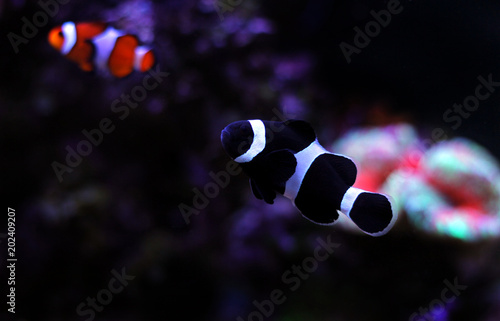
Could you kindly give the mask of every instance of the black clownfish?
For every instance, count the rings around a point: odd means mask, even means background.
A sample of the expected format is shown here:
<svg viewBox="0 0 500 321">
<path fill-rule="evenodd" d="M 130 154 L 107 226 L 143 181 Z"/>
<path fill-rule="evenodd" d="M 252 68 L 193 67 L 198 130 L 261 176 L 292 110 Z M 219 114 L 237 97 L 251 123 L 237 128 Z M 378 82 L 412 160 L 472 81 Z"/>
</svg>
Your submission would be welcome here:
<svg viewBox="0 0 500 321">
<path fill-rule="evenodd" d="M 82 70 L 89 71 L 96 69 L 101 71 L 108 72 L 114 76 L 119 78 L 127 76 L 134 70 L 144 72 L 150 69 L 154 65 L 155 58 L 151 48 L 144 46 L 140 46 L 136 36 L 127 34 L 110 26 L 105 23 L 97 22 L 84 22 L 78 23 L 70 22 L 66 22 L 59 26 L 54 28 L 49 32 L 48 39 L 50 45 L 60 52 L 68 59 L 77 63 Z"/>
<path fill-rule="evenodd" d="M 221 140 L 224 149 L 236 162 L 240 163 L 243 170 L 250 178 L 250 183 L 253 194 L 271 205 L 277 193 L 289 198 L 300 211 L 304 217 L 317 224 L 326 225 L 333 224 L 338 218 L 340 211 L 347 216 L 365 233 L 374 236 L 384 235 L 391 229 L 397 218 L 397 213 L 390 199 L 386 195 L 370 192 L 353 187 L 356 178 L 357 170 L 352 160 L 342 155 L 330 153 L 318 143 L 316 135 L 309 123 L 299 120 L 288 120 L 284 122 L 255 120 L 231 122 L 221 133 Z"/>
</svg>

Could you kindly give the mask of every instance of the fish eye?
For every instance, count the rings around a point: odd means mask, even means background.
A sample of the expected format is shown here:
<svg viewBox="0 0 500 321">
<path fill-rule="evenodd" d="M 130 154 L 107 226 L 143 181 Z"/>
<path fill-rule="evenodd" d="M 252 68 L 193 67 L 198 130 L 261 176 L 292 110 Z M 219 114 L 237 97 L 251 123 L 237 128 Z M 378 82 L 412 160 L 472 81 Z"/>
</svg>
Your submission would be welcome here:
<svg viewBox="0 0 500 321">
<path fill-rule="evenodd" d="M 63 37 L 63 32 L 61 31 L 59 31 L 58 34 L 60 37 Z"/>
<path fill-rule="evenodd" d="M 246 123 L 247 124 L 243 124 L 240 128 L 240 131 L 241 135 L 246 137 L 249 136 L 253 137 L 253 132 L 252 128 L 250 124 Z"/>
</svg>

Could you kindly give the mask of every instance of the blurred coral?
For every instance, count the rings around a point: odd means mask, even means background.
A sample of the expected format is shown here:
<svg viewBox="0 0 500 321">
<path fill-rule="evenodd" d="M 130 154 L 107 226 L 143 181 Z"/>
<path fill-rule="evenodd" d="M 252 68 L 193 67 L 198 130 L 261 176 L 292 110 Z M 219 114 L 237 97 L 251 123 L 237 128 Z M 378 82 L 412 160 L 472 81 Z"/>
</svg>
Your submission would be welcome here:
<svg viewBox="0 0 500 321">
<path fill-rule="evenodd" d="M 335 142 L 332 147 L 333 151 L 349 156 L 355 161 L 358 167 L 358 176 L 354 186 L 373 191 L 386 193 L 394 198 L 399 209 L 406 212 L 411 223 L 425 231 L 471 241 L 500 236 L 500 191 L 498 187 L 500 179 L 500 169 L 496 160 L 485 149 L 469 140 L 459 138 L 439 142 L 427 150 L 423 146 L 413 127 L 405 124 L 382 127 L 352 130 Z"/>
<path fill-rule="evenodd" d="M 500 190 L 498 186 L 500 171 L 497 161 L 483 148 L 472 141 L 461 138 L 457 138 L 449 141 L 442 141 L 432 147 L 423 154 L 417 169 L 410 171 L 406 168 L 400 168 L 389 177 L 387 189 L 393 191 L 400 200 L 411 222 L 420 228 L 428 232 L 449 236 L 468 241 L 475 241 L 500 236 Z"/>
<path fill-rule="evenodd" d="M 417 308 L 440 296 L 443 279 L 456 277 L 470 287 L 442 312 L 442 320 L 499 320 L 500 275 L 498 250 L 500 182 L 498 164 L 492 155 L 499 157 L 497 92 L 489 99 L 451 135 L 470 137 L 485 147 L 463 139 L 447 140 L 428 148 L 419 134 L 437 121 L 442 128 L 448 124 L 440 118 L 453 99 L 462 99 L 469 80 L 497 65 L 499 47 L 491 35 L 498 20 L 498 4 L 469 2 L 452 3 L 411 1 L 404 4 L 405 10 L 347 65 L 338 44 L 351 39 L 373 10 L 387 8 L 387 1 L 274 1 L 177 0 L 33 1 L 16 0 L 0 2 L 0 22 L 6 42 L 10 32 L 22 35 L 37 14 L 36 31 L 19 44 L 18 53 L 10 45 L 0 46 L 4 62 L 0 79 L 0 144 L 2 148 L 2 195 L 8 207 L 16 207 L 17 298 L 19 320 L 81 320 L 76 307 L 109 285 L 110 271 L 124 267 L 136 279 L 95 317 L 100 320 L 160 320 L 169 319 L 233 321 L 257 309 L 254 302 L 268 302 L 272 290 L 284 288 L 283 274 L 295 270 L 293 281 L 301 287 L 286 293 L 286 302 L 275 306 L 268 320 L 407 320 Z M 288 200 L 279 197 L 273 206 L 253 198 L 244 174 L 231 176 L 230 182 L 185 222 L 179 210 L 179 203 L 193 204 L 194 191 L 212 181 L 211 173 L 225 169 L 229 160 L 220 146 L 220 132 L 227 123 L 242 119 L 270 119 L 278 114 L 312 122 L 322 143 L 338 140 L 329 150 L 351 156 L 359 168 L 356 186 L 391 194 L 404 214 L 389 235 L 375 239 L 331 226 L 319 226 L 304 220 Z M 104 20 L 135 34 L 154 48 L 160 71 L 170 74 L 137 103 L 126 103 L 126 97 L 143 84 L 145 75 L 136 73 L 119 80 L 84 72 L 52 50 L 46 40 L 49 29 L 66 21 L 89 21 Z M 110 119 L 116 128 L 104 137 L 59 180 L 51 165 L 54 161 L 67 163 L 68 147 L 75 149 L 89 131 L 98 128 L 103 119 Z M 298 273 L 314 254 L 317 236 L 341 245 L 328 258 L 305 275 Z M 217 3 L 234 4 L 223 16 Z M 126 117 L 113 111 L 116 106 L 128 106 Z M 365 125 L 383 125 L 399 121 L 407 122 L 381 127 L 360 128 Z M 43 11 L 50 3 L 57 12 L 50 16 Z M 0 320 L 12 319 L 5 309 L 0 312 Z M 2 283 L 8 279 L 8 269 L 0 271 Z M 0 233 L 2 245 L 7 245 L 6 234 Z"/>
</svg>

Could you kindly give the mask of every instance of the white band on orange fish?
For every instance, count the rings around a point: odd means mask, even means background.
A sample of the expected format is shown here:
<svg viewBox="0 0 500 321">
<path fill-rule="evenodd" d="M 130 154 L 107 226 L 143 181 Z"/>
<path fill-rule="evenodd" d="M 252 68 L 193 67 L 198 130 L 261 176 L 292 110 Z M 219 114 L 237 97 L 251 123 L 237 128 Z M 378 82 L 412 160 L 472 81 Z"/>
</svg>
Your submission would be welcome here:
<svg viewBox="0 0 500 321">
<path fill-rule="evenodd" d="M 264 150 L 266 143 L 265 130 L 265 126 L 261 120 L 249 120 L 254 134 L 253 141 L 250 147 L 246 152 L 235 159 L 234 160 L 239 163 L 244 163 L 249 162 L 257 155 Z"/>
<path fill-rule="evenodd" d="M 77 39 L 77 33 L 75 24 L 72 22 L 64 22 L 61 27 L 64 38 L 63 47 L 62 45 L 61 52 L 64 56 L 65 55 L 69 53 L 76 43 Z"/>
<path fill-rule="evenodd" d="M 114 49 L 117 38 L 125 34 L 123 32 L 118 30 L 111 27 L 108 27 L 104 32 L 97 36 L 93 38 L 93 42 L 96 48 L 96 52 L 95 61 L 96 64 L 100 70 L 107 70 L 107 66 L 111 53 Z"/>
<path fill-rule="evenodd" d="M 143 58 L 146 53 L 151 50 L 150 48 L 143 46 L 139 46 L 135 49 L 134 68 L 136 70 L 142 71 L 141 65 L 142 65 Z"/>
</svg>

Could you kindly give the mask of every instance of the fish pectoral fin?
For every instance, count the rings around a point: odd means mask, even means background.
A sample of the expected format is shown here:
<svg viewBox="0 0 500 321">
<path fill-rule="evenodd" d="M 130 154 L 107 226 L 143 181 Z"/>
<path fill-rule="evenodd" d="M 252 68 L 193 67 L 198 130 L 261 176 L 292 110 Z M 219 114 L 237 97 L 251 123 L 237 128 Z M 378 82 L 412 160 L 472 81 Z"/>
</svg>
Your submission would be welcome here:
<svg viewBox="0 0 500 321">
<path fill-rule="evenodd" d="M 297 162 L 293 153 L 288 150 L 279 150 L 270 153 L 263 158 L 262 163 L 262 169 L 257 176 L 250 179 L 250 183 L 252 191 L 256 198 L 262 199 L 269 204 L 273 204 L 276 197 L 276 191 L 281 191 L 282 194 L 287 180 L 294 174 Z"/>
<path fill-rule="evenodd" d="M 271 187 L 264 184 L 260 184 L 255 181 L 256 180 L 250 179 L 250 185 L 253 193 L 256 198 L 264 201 L 269 204 L 273 204 L 276 197 L 276 193 Z"/>
<path fill-rule="evenodd" d="M 266 178 L 269 179 L 273 186 L 284 190 L 285 185 L 288 180 L 295 172 L 297 164 L 297 160 L 292 152 L 288 150 L 279 150 L 270 153 L 265 157 L 264 161 L 266 168 Z"/>
<path fill-rule="evenodd" d="M 352 186 L 355 182 L 357 174 L 357 170 L 356 166 L 352 160 L 342 155 L 336 154 L 327 154 L 322 157 L 325 157 L 327 161 L 338 174 L 343 181 L 349 186 Z"/>
<path fill-rule="evenodd" d="M 311 142 L 315 140 L 316 139 L 316 135 L 314 130 L 311 125 L 307 122 L 302 120 L 297 120 L 291 119 L 293 120 L 286 120 L 285 124 L 306 140 Z"/>
</svg>

